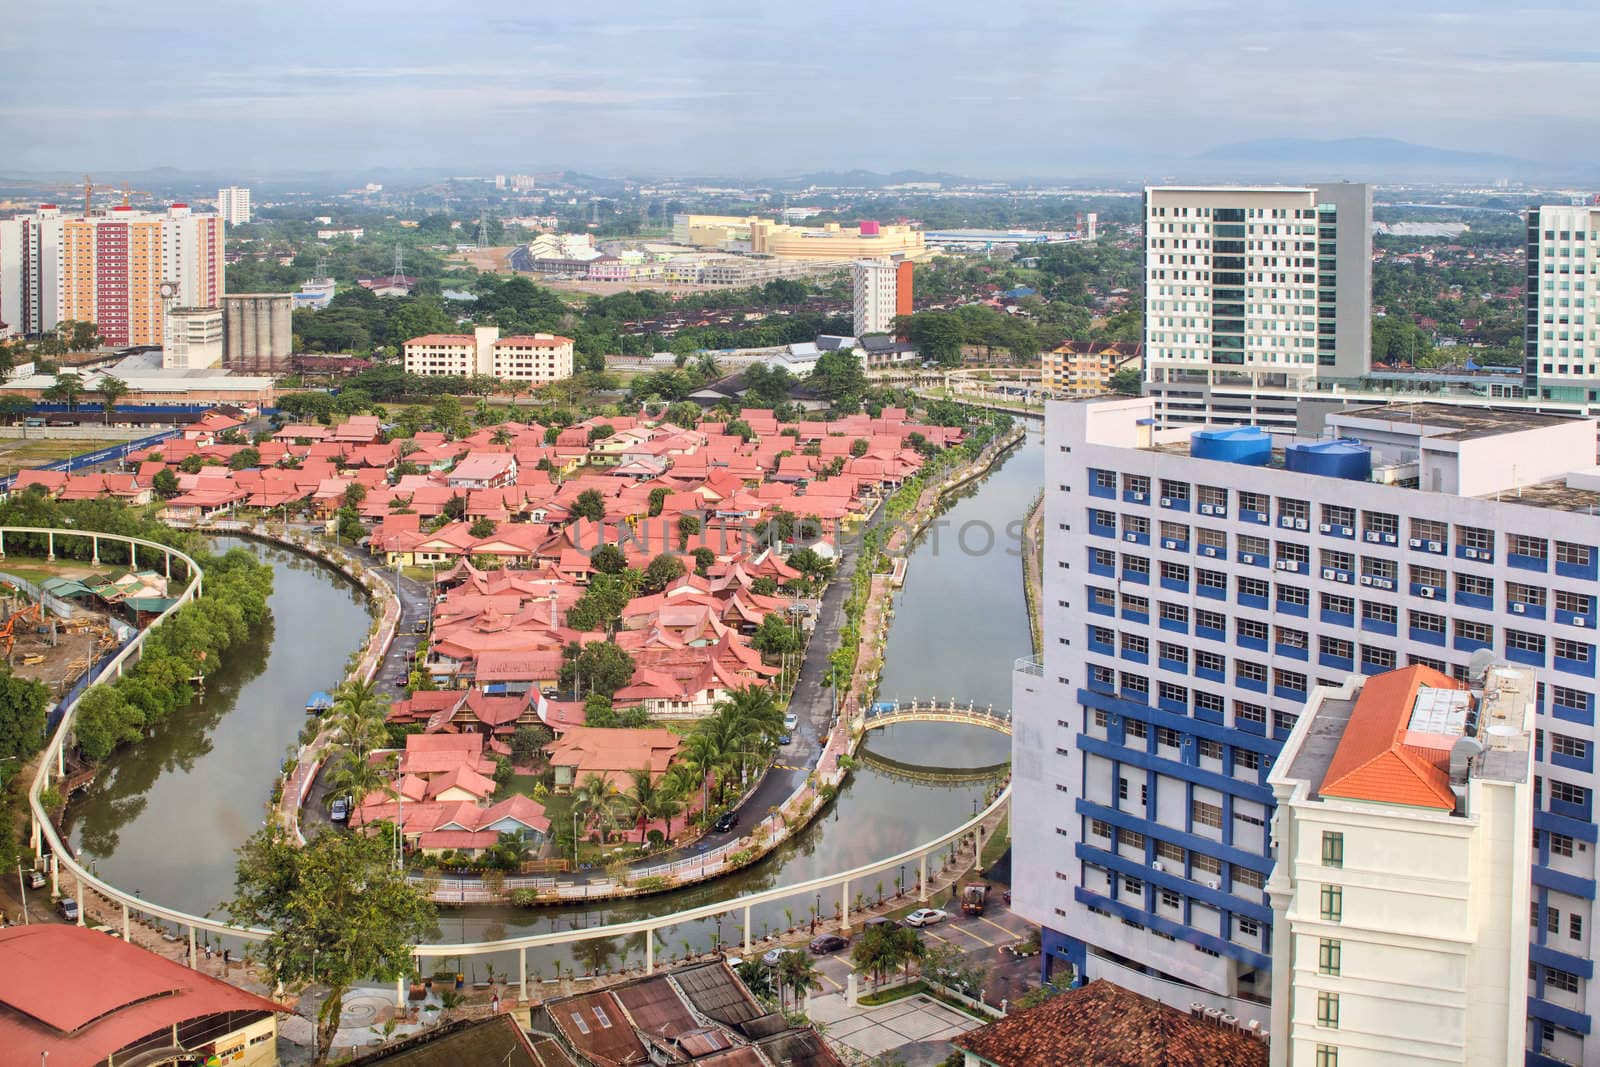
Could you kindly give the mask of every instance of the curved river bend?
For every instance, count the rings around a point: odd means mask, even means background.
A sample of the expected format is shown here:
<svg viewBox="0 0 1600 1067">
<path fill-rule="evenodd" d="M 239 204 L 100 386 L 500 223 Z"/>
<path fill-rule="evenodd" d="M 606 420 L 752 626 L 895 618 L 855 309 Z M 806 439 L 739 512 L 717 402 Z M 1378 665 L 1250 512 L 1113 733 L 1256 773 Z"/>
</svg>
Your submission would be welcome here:
<svg viewBox="0 0 1600 1067">
<path fill-rule="evenodd" d="M 222 546 L 244 543 L 274 566 L 271 625 L 208 680 L 204 697 L 156 730 L 150 739 L 112 755 L 96 783 L 73 801 L 67 818 L 70 841 L 103 877 L 152 899 L 196 913 L 216 912 L 232 892 L 234 849 L 264 821 L 271 783 L 304 723 L 304 697 L 339 678 L 370 624 L 360 589 L 327 568 L 285 549 L 225 540 Z M 939 697 L 1009 707 L 1011 662 L 1031 653 L 1015 531 L 1042 483 L 1042 450 L 1036 430 L 991 473 L 947 501 L 939 523 L 916 542 L 887 642 L 881 698 Z M 869 764 L 858 767 L 826 813 L 793 841 L 759 864 L 713 883 L 640 900 L 530 910 L 484 907 L 441 910 L 439 940 L 477 940 L 593 925 L 663 913 L 826 874 L 906 849 L 971 815 L 989 787 L 987 783 L 936 784 L 900 778 Z M 865 752 L 907 765 L 972 768 L 998 764 L 1010 759 L 1009 739 L 981 728 L 908 723 L 871 734 Z M 557 962 L 584 970 L 644 959 L 643 941 L 591 941 L 569 950 L 530 953 L 530 973 L 551 975 Z M 665 959 L 741 936 L 730 919 L 720 929 L 711 921 L 675 927 L 657 948 Z M 755 935 L 790 925 L 782 906 L 756 910 L 752 923 Z M 795 923 L 805 923 L 815 902 L 795 900 L 788 906 Z M 883 892 L 893 894 L 898 872 L 885 872 Z M 508 953 L 495 969 L 515 971 L 516 961 Z M 877 884 L 859 887 L 871 899 L 879 893 Z"/>
</svg>

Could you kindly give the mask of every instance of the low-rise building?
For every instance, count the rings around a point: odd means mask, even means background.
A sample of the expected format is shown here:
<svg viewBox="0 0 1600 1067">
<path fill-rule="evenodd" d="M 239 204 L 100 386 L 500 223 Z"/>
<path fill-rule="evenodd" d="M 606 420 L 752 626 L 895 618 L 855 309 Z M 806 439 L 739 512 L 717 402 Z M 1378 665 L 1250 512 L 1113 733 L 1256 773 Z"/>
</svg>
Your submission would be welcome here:
<svg viewBox="0 0 1600 1067">
<path fill-rule="evenodd" d="M 543 383 L 570 378 L 573 372 L 574 343 L 571 338 L 541 333 L 500 338 L 498 327 L 477 327 L 472 334 L 431 334 L 409 339 L 403 345 L 405 370 L 409 373 L 433 376 L 489 376 L 508 381 Z"/>
<path fill-rule="evenodd" d="M 1267 886 L 1275 914 L 1272 1009 L 1273 1067 L 1295 1064 L 1443 1062 L 1487 1066 L 1523 1062 L 1528 1001 L 1524 970 L 1529 953 L 1535 674 L 1529 670 L 1497 666 L 1486 652 L 1465 684 L 1421 664 L 1316 688 L 1268 777 L 1278 805 L 1272 834 L 1277 863 Z M 1542 930 L 1549 915 L 1561 940 L 1562 917 L 1535 901 L 1531 920 Z"/>
<path fill-rule="evenodd" d="M 1140 369 L 1142 361 L 1142 346 L 1136 342 L 1067 341 L 1040 356 L 1041 389 L 1058 397 L 1085 397 L 1110 392 L 1112 378 L 1123 368 Z"/>
</svg>

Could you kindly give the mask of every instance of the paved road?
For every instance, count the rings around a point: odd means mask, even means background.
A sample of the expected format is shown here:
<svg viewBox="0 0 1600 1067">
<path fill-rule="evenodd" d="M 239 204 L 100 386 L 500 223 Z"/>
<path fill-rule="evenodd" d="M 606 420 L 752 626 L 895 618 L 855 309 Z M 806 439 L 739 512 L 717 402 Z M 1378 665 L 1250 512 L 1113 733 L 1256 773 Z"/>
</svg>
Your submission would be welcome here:
<svg viewBox="0 0 1600 1067">
<path fill-rule="evenodd" d="M 395 637 L 378 670 L 377 677 L 381 698 L 392 701 L 403 698 L 407 658 L 426 637 L 417 632 L 417 623 L 427 623 L 431 616 L 432 595 L 430 586 L 401 575 L 397 578 L 393 569 L 385 568 L 376 572 L 397 588 L 401 602 L 401 616 Z M 327 769 L 325 764 L 310 786 L 301 817 L 302 831 L 309 833 L 329 825 L 322 772 Z M 351 553 L 361 559 L 366 566 L 376 568 L 376 561 L 359 549 Z"/>
</svg>

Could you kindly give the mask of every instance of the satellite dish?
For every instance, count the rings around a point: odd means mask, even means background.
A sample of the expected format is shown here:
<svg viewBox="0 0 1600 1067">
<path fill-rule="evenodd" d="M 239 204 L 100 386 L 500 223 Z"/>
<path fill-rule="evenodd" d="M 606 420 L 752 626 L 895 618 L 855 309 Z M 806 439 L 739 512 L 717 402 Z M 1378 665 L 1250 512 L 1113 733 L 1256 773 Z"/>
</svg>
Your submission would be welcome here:
<svg viewBox="0 0 1600 1067">
<path fill-rule="evenodd" d="M 1496 657 L 1493 651 L 1489 649 L 1478 649 L 1471 656 L 1468 667 L 1468 676 L 1469 684 L 1481 687 L 1485 680 L 1489 668 L 1495 663 Z"/>
</svg>

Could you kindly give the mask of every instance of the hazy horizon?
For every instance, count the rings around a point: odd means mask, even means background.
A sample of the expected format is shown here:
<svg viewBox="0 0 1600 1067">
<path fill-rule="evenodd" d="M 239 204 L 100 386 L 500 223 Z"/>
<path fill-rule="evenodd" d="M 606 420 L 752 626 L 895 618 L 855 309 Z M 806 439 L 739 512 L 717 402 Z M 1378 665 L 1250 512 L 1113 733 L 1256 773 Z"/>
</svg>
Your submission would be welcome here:
<svg viewBox="0 0 1600 1067">
<path fill-rule="evenodd" d="M 233 11 L 181 0 L 130 6 L 81 1 L 18 7 L 1 50 L 9 75 L 0 121 L 8 171 L 177 169 L 268 173 L 412 168 L 464 173 L 567 169 L 616 174 L 773 175 L 825 170 L 936 170 L 982 177 L 1104 173 L 1114 165 L 1164 165 L 1227 143 L 1265 138 L 1389 137 L 1452 150 L 1564 162 L 1583 160 L 1600 134 L 1600 52 L 1548 45 L 1550 27 L 1580 42 L 1600 23 L 1590 5 L 1550 0 L 1537 10 L 1466 0 L 1418 9 L 1358 0 L 1337 7 L 1244 0 L 1163 0 L 1126 9 L 1028 0 L 999 9 L 894 0 L 863 9 L 835 0 L 794 8 L 710 0 L 687 12 L 626 0 L 602 9 L 523 14 L 488 3 L 315 5 L 296 0 Z"/>
</svg>

